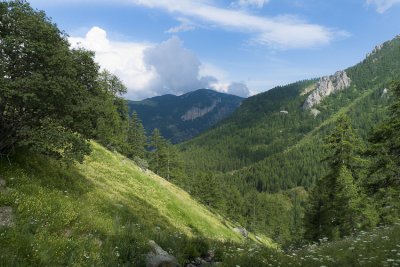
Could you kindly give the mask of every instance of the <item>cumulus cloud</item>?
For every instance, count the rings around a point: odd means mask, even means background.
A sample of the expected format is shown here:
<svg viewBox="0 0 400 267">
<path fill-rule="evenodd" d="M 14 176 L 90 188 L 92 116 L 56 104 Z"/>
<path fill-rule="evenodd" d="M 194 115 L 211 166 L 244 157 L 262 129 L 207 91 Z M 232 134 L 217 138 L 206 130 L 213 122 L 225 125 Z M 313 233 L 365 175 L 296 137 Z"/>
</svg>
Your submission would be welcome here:
<svg viewBox="0 0 400 267">
<path fill-rule="evenodd" d="M 88 32 L 85 37 L 69 37 L 72 47 L 82 47 L 94 51 L 96 54 L 95 58 L 102 68 L 108 70 L 119 77 L 128 88 L 128 92 L 125 98 L 133 100 L 137 100 L 164 94 L 181 94 L 201 88 L 211 88 L 224 92 L 228 92 L 229 83 L 227 83 L 227 88 L 212 87 L 220 81 L 211 74 L 215 71 L 217 75 L 225 72 L 209 64 L 203 65 L 194 52 L 188 49 L 184 48 L 183 43 L 178 37 L 174 36 L 168 40 L 159 44 L 126 42 L 116 42 L 108 39 L 106 31 L 98 27 L 93 27 Z M 233 91 L 233 95 L 237 92 L 242 94 L 241 90 Z"/>
<path fill-rule="evenodd" d="M 264 4 L 268 3 L 270 1 L 268 0 L 239 0 L 234 2 L 233 3 L 232 1 L 231 6 L 236 7 L 253 7 L 262 8 Z"/>
<path fill-rule="evenodd" d="M 400 3 L 400 0 L 367 0 L 367 5 L 371 5 L 372 4 L 376 6 L 377 10 L 377 12 L 382 13 L 389 9 L 394 5 Z"/>
<path fill-rule="evenodd" d="M 251 93 L 249 89 L 245 83 L 241 82 L 228 82 L 222 83 L 217 82 L 212 84 L 211 83 L 211 88 L 217 91 L 229 94 L 231 94 L 243 97 L 248 97 Z"/>
<path fill-rule="evenodd" d="M 172 38 L 156 46 L 149 48 L 144 51 L 144 62 L 148 69 L 152 69 L 157 73 L 157 77 L 153 81 L 152 87 L 158 88 L 158 93 L 165 94 L 165 93 L 180 94 L 206 87 L 212 82 L 216 82 L 216 78 L 212 77 L 199 77 L 201 63 L 194 52 L 183 47 L 183 42 L 178 37 L 174 36 Z"/>
<path fill-rule="evenodd" d="M 106 31 L 98 27 L 93 27 L 88 32 L 84 38 L 80 37 L 70 37 L 69 40 L 73 48 L 74 47 L 82 47 L 94 51 L 96 54 L 95 58 L 102 68 L 106 69 L 118 76 L 128 88 L 128 92 L 125 98 L 132 99 L 137 99 L 157 94 L 151 90 L 148 90 L 153 82 L 157 74 L 154 70 L 145 65 L 143 59 L 145 50 L 155 45 L 151 44 L 128 42 L 116 42 L 108 40 Z"/>
</svg>

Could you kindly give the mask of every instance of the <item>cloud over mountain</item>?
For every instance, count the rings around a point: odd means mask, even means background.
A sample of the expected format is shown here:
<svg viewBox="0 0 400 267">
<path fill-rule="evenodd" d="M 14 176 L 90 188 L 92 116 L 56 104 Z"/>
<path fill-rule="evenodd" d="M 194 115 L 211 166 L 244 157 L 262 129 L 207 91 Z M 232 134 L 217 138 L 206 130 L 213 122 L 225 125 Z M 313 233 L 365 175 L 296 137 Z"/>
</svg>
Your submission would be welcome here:
<svg viewBox="0 0 400 267">
<path fill-rule="evenodd" d="M 188 49 L 183 46 L 183 42 L 178 37 L 174 36 L 160 44 L 110 41 L 107 37 L 106 31 L 98 27 L 93 27 L 84 38 L 80 37 L 69 37 L 72 47 L 82 47 L 94 51 L 96 54 L 95 58 L 102 68 L 109 70 L 120 78 L 128 88 L 128 92 L 125 98 L 133 100 L 137 100 L 164 94 L 181 94 L 201 88 L 209 88 L 226 92 L 230 90 L 219 86 L 219 82 L 217 78 L 204 71 L 204 67 L 195 52 Z M 228 82 L 226 87 L 233 86 L 230 93 L 242 96 L 248 96 L 245 89 L 238 89 L 238 84 Z"/>
</svg>

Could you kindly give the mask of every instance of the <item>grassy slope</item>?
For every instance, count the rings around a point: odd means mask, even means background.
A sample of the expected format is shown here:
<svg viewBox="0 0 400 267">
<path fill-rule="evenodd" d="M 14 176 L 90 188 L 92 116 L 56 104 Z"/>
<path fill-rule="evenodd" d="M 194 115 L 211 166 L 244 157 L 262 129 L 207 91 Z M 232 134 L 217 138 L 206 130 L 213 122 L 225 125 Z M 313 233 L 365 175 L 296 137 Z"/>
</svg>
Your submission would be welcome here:
<svg viewBox="0 0 400 267">
<path fill-rule="evenodd" d="M 7 183 L 8 189 L 0 193 L 0 206 L 11 206 L 16 216 L 16 226 L 11 228 L 0 228 L 0 265 L 60 265 L 73 264 L 94 265 L 121 262 L 123 256 L 125 261 L 132 260 L 142 260 L 147 249 L 146 244 L 149 239 L 155 239 L 166 249 L 173 251 L 180 247 L 178 239 L 189 239 L 201 236 L 217 241 L 228 240 L 243 242 L 240 234 L 233 231 L 233 224 L 214 214 L 195 201 L 184 191 L 150 172 L 146 173 L 121 155 L 108 151 L 96 143 L 92 143 L 93 151 L 83 164 L 61 168 L 58 162 L 43 157 L 27 153 L 16 158 L 10 167 L 6 161 L 0 162 L 0 175 Z M 255 240 L 254 234 L 250 238 Z"/>
</svg>

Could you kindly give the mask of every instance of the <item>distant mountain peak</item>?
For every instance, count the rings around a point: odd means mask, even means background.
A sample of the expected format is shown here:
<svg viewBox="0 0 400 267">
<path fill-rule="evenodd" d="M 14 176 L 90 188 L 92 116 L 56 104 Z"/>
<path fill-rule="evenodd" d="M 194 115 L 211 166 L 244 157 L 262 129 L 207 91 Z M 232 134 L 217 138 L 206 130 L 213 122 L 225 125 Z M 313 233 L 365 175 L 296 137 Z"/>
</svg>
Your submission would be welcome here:
<svg viewBox="0 0 400 267">
<path fill-rule="evenodd" d="M 171 140 L 172 143 L 178 143 L 191 138 L 201 133 L 229 115 L 238 108 L 243 98 L 233 95 L 223 93 L 208 89 L 199 89 L 179 96 L 171 95 L 166 95 L 150 98 L 140 101 L 130 101 L 128 104 L 131 110 L 135 110 L 142 121 L 148 135 L 152 132 L 154 128 L 158 128 L 164 137 Z"/>
</svg>

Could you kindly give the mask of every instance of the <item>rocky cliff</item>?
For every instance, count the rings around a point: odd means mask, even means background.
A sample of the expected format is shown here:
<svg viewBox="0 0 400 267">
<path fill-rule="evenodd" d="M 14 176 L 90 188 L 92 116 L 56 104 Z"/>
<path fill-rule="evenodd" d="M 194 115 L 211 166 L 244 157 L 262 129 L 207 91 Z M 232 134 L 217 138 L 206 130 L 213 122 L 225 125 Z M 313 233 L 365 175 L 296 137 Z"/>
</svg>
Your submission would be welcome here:
<svg viewBox="0 0 400 267">
<path fill-rule="evenodd" d="M 345 71 L 337 71 L 334 75 L 321 77 L 318 82 L 316 87 L 307 98 L 303 104 L 303 108 L 309 109 L 316 105 L 320 103 L 324 97 L 328 96 L 336 91 L 343 90 L 349 87 L 351 83 L 351 79 L 347 75 Z"/>
<path fill-rule="evenodd" d="M 213 101 L 212 105 L 204 108 L 194 107 L 193 107 L 189 110 L 183 115 L 182 114 L 181 118 L 183 121 L 194 120 L 197 118 L 202 117 L 211 111 L 216 107 L 218 103 L 221 103 L 221 98 L 216 99 L 218 100 Z"/>
</svg>

